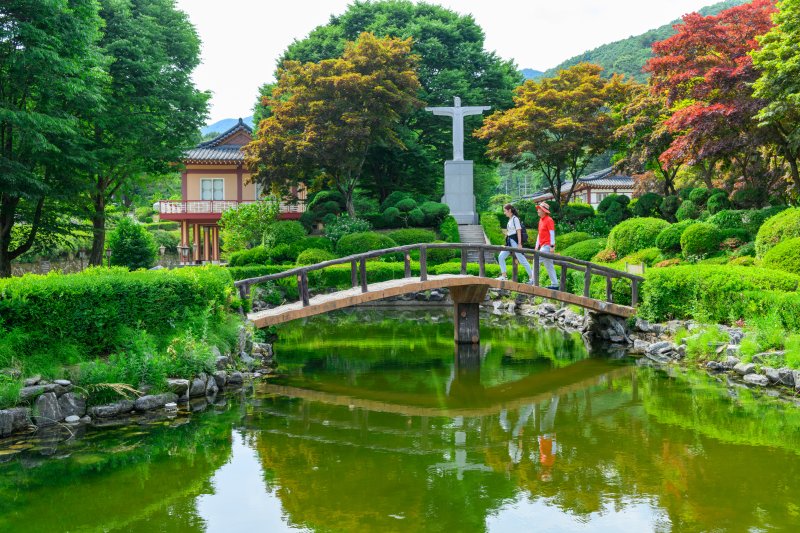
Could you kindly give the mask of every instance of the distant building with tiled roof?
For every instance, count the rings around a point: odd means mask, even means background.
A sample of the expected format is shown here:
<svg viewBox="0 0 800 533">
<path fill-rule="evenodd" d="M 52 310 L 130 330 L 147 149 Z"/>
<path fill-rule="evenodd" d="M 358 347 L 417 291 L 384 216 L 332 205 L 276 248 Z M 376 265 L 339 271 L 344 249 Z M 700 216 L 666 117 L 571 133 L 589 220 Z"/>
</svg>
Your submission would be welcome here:
<svg viewBox="0 0 800 533">
<path fill-rule="evenodd" d="M 578 178 L 571 201 L 584 202 L 596 208 L 605 197 L 611 194 L 624 195 L 633 198 L 634 182 L 633 177 L 614 172 L 612 168 L 607 168 L 588 175 Z M 538 202 L 553 199 L 553 195 L 547 188 L 533 194 L 522 196 L 522 199 Z M 565 198 L 573 185 L 573 180 L 562 184 L 561 193 Z"/>
<path fill-rule="evenodd" d="M 181 233 L 180 256 L 182 264 L 216 263 L 220 261 L 219 220 L 224 210 L 237 207 L 244 203 L 252 203 L 262 196 L 260 187 L 250 181 L 250 174 L 244 166 L 243 147 L 252 141 L 252 128 L 239 119 L 238 123 L 222 134 L 187 151 L 182 159 L 185 169 L 182 175 L 182 201 L 161 201 L 156 206 L 162 220 L 173 220 L 180 223 Z M 281 204 L 280 219 L 298 219 L 304 210 L 305 188 L 293 191 L 298 201 L 293 203 Z"/>
</svg>

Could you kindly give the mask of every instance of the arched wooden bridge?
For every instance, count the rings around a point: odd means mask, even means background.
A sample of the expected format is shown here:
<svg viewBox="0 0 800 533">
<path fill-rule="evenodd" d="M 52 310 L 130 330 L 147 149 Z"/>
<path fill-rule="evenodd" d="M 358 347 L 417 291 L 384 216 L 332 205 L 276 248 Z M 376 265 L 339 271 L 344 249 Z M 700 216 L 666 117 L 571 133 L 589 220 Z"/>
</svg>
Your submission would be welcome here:
<svg viewBox="0 0 800 533">
<path fill-rule="evenodd" d="M 249 314 L 248 318 L 259 328 L 404 294 L 433 289 L 448 288 L 456 308 L 456 338 L 468 339 L 475 337 L 476 333 L 470 335 L 468 331 L 477 331 L 477 308 L 489 288 L 504 289 L 576 305 L 591 310 L 623 317 L 633 316 L 638 300 L 638 287 L 643 278 L 632 274 L 570 257 L 502 246 L 449 243 L 430 243 L 409 245 L 374 251 L 292 269 L 279 273 L 236 281 L 235 285 L 243 298 L 248 297 L 252 285 L 289 278 L 296 278 L 300 301 Z M 534 274 L 533 284 L 518 282 L 518 264 L 514 253 L 510 280 L 498 280 L 486 276 L 485 252 L 498 253 L 505 250 L 522 253 L 531 261 Z M 311 296 L 309 286 L 309 273 L 336 265 L 349 263 L 351 267 L 351 288 L 336 292 Z M 370 284 L 367 278 L 367 261 L 388 255 L 403 255 L 405 264 L 404 277 Z M 461 252 L 460 274 L 428 275 L 427 252 L 435 249 L 455 249 Z M 552 290 L 539 286 L 539 258 L 548 258 L 561 268 L 559 290 Z M 612 302 L 612 282 L 615 278 L 630 279 L 632 300 L 631 307 Z M 583 294 L 574 294 L 566 291 L 568 270 L 584 272 Z M 590 297 L 592 276 L 605 277 L 605 300 Z M 468 253 L 471 249 L 477 251 L 477 275 L 468 274 Z M 412 276 L 411 252 L 419 253 L 419 276 Z M 463 322 L 463 333 L 458 335 L 459 322 Z"/>
</svg>

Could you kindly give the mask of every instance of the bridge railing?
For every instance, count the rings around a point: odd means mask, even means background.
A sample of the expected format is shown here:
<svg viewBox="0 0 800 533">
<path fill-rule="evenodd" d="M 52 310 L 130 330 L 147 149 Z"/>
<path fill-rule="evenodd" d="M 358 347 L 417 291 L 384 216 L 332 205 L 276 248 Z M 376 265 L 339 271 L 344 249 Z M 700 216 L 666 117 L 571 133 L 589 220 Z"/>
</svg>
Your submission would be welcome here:
<svg viewBox="0 0 800 533">
<path fill-rule="evenodd" d="M 360 286 L 362 292 L 368 292 L 367 273 L 366 265 L 368 260 L 390 255 L 402 254 L 404 258 L 404 278 L 411 278 L 411 252 L 419 251 L 419 281 L 426 281 L 428 277 L 427 260 L 427 251 L 433 249 L 455 249 L 461 252 L 460 274 L 467 275 L 468 256 L 469 251 L 478 251 L 478 277 L 486 277 L 486 252 L 512 252 L 512 280 L 518 282 L 518 261 L 515 254 L 523 254 L 526 258 L 533 259 L 533 285 L 538 287 L 540 275 L 540 258 L 551 259 L 554 265 L 561 267 L 558 291 L 566 292 L 568 270 L 572 270 L 584 273 L 583 296 L 589 298 L 592 276 L 600 276 L 606 279 L 605 301 L 613 303 L 612 283 L 615 278 L 631 280 L 631 304 L 634 308 L 638 303 L 638 285 L 645 279 L 640 276 L 575 258 L 528 249 L 503 246 L 456 243 L 428 243 L 401 246 L 368 252 L 335 259 L 316 264 L 294 268 L 278 273 L 258 277 L 239 280 L 234 283 L 242 298 L 248 298 L 252 285 L 296 277 L 299 297 L 305 307 L 311 304 L 308 273 L 337 265 L 350 263 L 351 269 L 351 284 L 353 288 Z"/>
</svg>

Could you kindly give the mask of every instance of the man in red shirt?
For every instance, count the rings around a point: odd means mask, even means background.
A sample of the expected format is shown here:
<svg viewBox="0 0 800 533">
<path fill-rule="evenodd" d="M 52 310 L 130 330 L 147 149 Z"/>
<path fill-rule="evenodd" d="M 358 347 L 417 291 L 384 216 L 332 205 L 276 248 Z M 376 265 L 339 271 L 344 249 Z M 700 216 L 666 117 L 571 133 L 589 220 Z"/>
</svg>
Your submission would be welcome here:
<svg viewBox="0 0 800 533">
<path fill-rule="evenodd" d="M 555 253 L 555 225 L 553 220 L 550 216 L 550 209 L 548 204 L 544 202 L 540 202 L 536 207 L 539 218 L 537 241 L 535 249 L 545 253 Z M 559 286 L 556 275 L 552 259 L 541 257 L 539 257 L 540 264 L 544 264 L 551 282 L 547 288 L 553 290 L 558 290 Z"/>
</svg>

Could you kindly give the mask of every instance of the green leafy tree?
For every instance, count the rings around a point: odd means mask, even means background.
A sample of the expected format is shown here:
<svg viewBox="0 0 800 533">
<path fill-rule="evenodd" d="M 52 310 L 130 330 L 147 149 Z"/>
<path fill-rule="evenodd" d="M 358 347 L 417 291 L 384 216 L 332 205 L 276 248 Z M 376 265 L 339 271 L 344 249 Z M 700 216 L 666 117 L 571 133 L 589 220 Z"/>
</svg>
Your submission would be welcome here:
<svg viewBox="0 0 800 533">
<path fill-rule="evenodd" d="M 132 270 L 143 268 L 150 268 L 155 262 L 157 255 L 157 245 L 152 235 L 141 225 L 128 217 L 123 217 L 110 235 L 108 244 L 111 254 L 110 263 L 116 266 L 125 266 Z"/>
<path fill-rule="evenodd" d="M 68 2 L 54 2 L 42 0 L 5 0 L 0 6 L 0 277 L 11 276 L 11 262 L 32 248 L 39 233 L 58 222 L 59 217 L 54 208 L 58 201 L 72 201 L 83 186 L 76 170 L 89 162 L 78 120 L 90 110 L 101 105 L 99 86 L 102 80 L 101 59 L 97 46 L 102 22 L 98 15 L 97 4 L 92 0 L 75 0 Z M 15 224 L 25 228 L 24 236 L 14 231 Z"/>
<path fill-rule="evenodd" d="M 268 102 L 273 114 L 259 123 L 257 138 L 245 148 L 246 160 L 255 180 L 270 188 L 283 189 L 300 181 L 310 182 L 315 179 L 327 182 L 341 193 L 349 216 L 355 216 L 353 193 L 363 173 L 365 160 L 372 145 L 405 147 L 393 128 L 410 112 L 422 104 L 415 96 L 420 87 L 415 71 L 417 59 L 410 51 L 412 41 L 389 38 L 382 39 L 365 32 L 354 42 L 349 44 L 341 58 L 302 64 L 296 61 L 285 61 L 280 71 L 278 84 Z"/>
<path fill-rule="evenodd" d="M 261 244 L 265 232 L 276 219 L 279 212 L 279 203 L 272 199 L 266 199 L 249 204 L 241 204 L 237 207 L 228 209 L 222 212 L 219 224 L 223 251 L 229 253 L 244 250 Z"/>
<path fill-rule="evenodd" d="M 797 44 L 800 40 L 800 0 L 783 0 L 778 5 L 779 11 L 774 18 L 776 26 L 759 39 L 762 48 L 751 53 L 754 65 L 762 73 L 754 85 L 754 96 L 767 102 L 766 106 L 760 110 L 757 116 L 762 126 L 771 127 L 776 133 L 776 143 L 781 154 L 789 166 L 791 179 L 794 185 L 795 196 L 800 199 L 800 172 L 798 168 L 800 157 L 800 51 Z"/>
<path fill-rule="evenodd" d="M 109 77 L 103 91 L 105 105 L 96 109 L 85 125 L 89 150 L 96 154 L 96 160 L 90 168 L 89 177 L 92 184 L 85 197 L 85 206 L 92 220 L 94 238 L 89 263 L 101 264 L 105 238 L 106 204 L 131 180 L 149 176 L 155 179 L 169 171 L 172 163 L 180 159 L 182 152 L 197 140 L 197 132 L 205 121 L 209 94 L 195 89 L 190 73 L 199 63 L 200 41 L 186 14 L 176 8 L 173 0 L 101 0 L 101 15 L 106 24 L 100 46 L 109 59 L 108 71 Z"/>
<path fill-rule="evenodd" d="M 494 158 L 539 171 L 545 178 L 549 192 L 564 205 L 569 203 L 575 184 L 592 158 L 602 153 L 610 146 L 611 138 L 616 126 L 610 108 L 621 103 L 631 87 L 617 75 L 608 80 L 601 77 L 601 67 L 584 63 L 559 72 L 554 78 L 545 78 L 538 81 L 528 81 L 516 90 L 515 106 L 509 110 L 496 112 L 487 118 L 483 126 L 473 134 L 488 141 L 488 153 Z M 562 187 L 566 179 L 573 179 L 571 188 L 562 197 Z"/>
<path fill-rule="evenodd" d="M 515 64 L 485 49 L 484 33 L 472 17 L 429 3 L 404 0 L 374 2 L 357 0 L 351 4 L 343 14 L 331 17 L 328 23 L 313 30 L 307 38 L 291 43 L 282 59 L 313 63 L 342 56 L 346 42 L 355 40 L 363 32 L 370 32 L 380 37 L 412 38 L 412 50 L 420 59 L 417 71 L 421 86 L 417 97 L 431 105 L 452 105 L 454 96 L 459 96 L 466 105 L 488 105 L 495 109 L 506 109 L 512 105 L 512 91 L 522 80 Z M 405 148 L 377 143 L 372 146 L 365 160 L 361 186 L 381 201 L 394 190 L 407 190 L 422 193 L 438 200 L 442 193 L 443 160 L 452 156 L 452 135 L 450 123 L 419 108 L 394 127 Z M 479 164 L 490 164 L 485 155 L 485 143 L 467 135 L 464 140 L 465 157 Z M 465 130 L 469 131 L 481 123 L 481 117 L 472 116 L 465 119 Z"/>
</svg>

